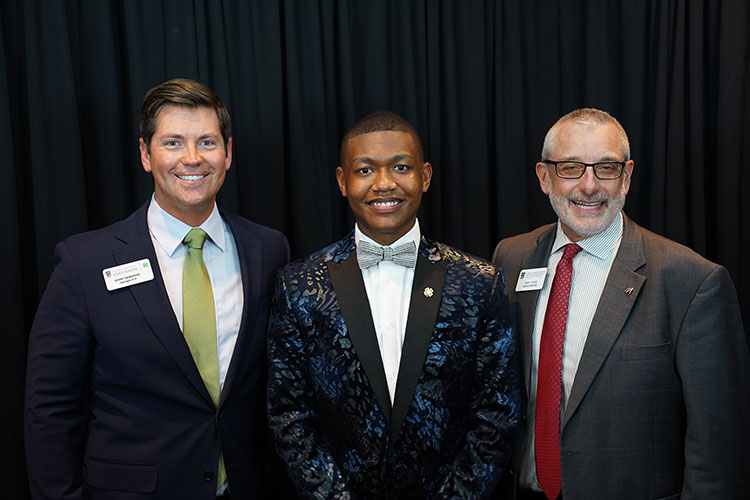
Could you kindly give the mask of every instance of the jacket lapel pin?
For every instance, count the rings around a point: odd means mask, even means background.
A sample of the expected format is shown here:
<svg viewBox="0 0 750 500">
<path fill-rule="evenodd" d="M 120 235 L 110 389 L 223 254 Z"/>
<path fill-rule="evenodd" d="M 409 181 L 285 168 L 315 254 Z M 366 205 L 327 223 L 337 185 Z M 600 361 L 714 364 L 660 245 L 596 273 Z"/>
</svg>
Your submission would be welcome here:
<svg viewBox="0 0 750 500">
<path fill-rule="evenodd" d="M 434 292 L 434 290 L 430 287 L 425 287 L 423 291 L 424 296 L 429 298 L 433 296 Z"/>
<path fill-rule="evenodd" d="M 624 289 L 625 294 L 630 295 L 631 295 L 634 290 L 635 289 L 631 287 Z"/>
</svg>

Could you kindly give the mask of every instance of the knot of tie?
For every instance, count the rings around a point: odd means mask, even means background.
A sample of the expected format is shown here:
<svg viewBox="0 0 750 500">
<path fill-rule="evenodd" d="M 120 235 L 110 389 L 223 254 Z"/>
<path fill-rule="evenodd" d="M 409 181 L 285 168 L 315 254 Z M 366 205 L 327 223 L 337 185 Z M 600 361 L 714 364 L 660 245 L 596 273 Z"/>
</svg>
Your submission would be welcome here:
<svg viewBox="0 0 750 500">
<path fill-rule="evenodd" d="M 415 268 L 417 257 L 416 246 L 413 241 L 408 242 L 393 248 L 391 247 L 383 247 L 364 241 L 358 241 L 356 248 L 358 265 L 362 269 L 366 269 L 375 265 L 382 261 L 391 261 L 396 264 L 411 268 Z"/>
<path fill-rule="evenodd" d="M 203 230 L 199 228 L 192 228 L 183 239 L 183 243 L 187 245 L 190 249 L 197 249 L 201 250 L 204 244 L 207 237 L 207 233 Z"/>
<path fill-rule="evenodd" d="M 583 248 L 575 243 L 568 243 L 565 247 L 562 259 L 567 260 L 572 260 Z"/>
</svg>

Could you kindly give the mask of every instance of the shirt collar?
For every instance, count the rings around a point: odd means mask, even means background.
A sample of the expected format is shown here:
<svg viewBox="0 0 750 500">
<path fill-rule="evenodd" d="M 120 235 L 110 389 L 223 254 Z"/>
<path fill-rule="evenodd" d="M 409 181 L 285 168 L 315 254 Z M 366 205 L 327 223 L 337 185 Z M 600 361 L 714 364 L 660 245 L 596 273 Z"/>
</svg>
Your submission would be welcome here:
<svg viewBox="0 0 750 500">
<path fill-rule="evenodd" d="M 184 238 L 192 227 L 179 220 L 164 210 L 156 201 L 153 195 L 148 210 L 147 218 L 149 230 L 167 255 L 171 257 L 180 246 Z M 223 252 L 225 248 L 225 234 L 224 225 L 215 202 L 213 209 L 209 216 L 199 227 L 207 233 L 209 240 Z"/>
<path fill-rule="evenodd" d="M 607 229 L 595 235 L 576 242 L 584 251 L 600 259 L 606 259 L 612 250 L 618 245 L 622 235 L 623 227 L 623 221 L 622 212 L 619 212 Z M 552 253 L 559 251 L 567 244 L 571 242 L 562 229 L 560 220 L 558 220 L 555 240 L 552 249 Z"/>
<path fill-rule="evenodd" d="M 415 243 L 415 247 L 419 250 L 421 235 L 418 218 L 410 230 L 395 242 L 389 245 L 384 245 L 386 246 L 394 248 L 399 245 L 412 241 Z M 378 243 L 361 232 L 357 224 L 355 222 L 355 242 L 366 241 L 379 246 L 385 246 Z"/>
</svg>

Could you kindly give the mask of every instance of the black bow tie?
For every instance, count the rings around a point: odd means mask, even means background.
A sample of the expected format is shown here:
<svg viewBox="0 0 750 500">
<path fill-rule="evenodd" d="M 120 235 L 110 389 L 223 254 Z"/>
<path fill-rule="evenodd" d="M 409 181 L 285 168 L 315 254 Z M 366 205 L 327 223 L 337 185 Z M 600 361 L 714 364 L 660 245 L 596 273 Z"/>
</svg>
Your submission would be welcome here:
<svg viewBox="0 0 750 500">
<path fill-rule="evenodd" d="M 396 264 L 411 268 L 415 268 L 417 257 L 416 247 L 413 241 L 405 243 L 394 248 L 388 247 L 383 247 L 364 241 L 360 241 L 356 243 L 357 260 L 360 268 L 365 269 L 373 266 L 382 261 L 392 261 Z"/>
</svg>

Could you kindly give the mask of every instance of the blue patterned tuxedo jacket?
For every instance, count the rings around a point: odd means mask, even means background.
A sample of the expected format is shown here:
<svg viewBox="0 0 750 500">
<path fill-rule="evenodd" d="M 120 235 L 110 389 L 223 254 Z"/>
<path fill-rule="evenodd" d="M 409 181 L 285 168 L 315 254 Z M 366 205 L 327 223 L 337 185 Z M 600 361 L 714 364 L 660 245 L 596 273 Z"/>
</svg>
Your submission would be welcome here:
<svg viewBox="0 0 750 500">
<path fill-rule="evenodd" d="M 431 498 L 479 498 L 491 494 L 510 455 L 510 436 L 518 421 L 520 391 L 510 315 L 503 275 L 487 262 L 423 237 L 420 246 L 394 403 L 392 408 L 362 275 L 357 265 L 353 232 L 347 238 L 280 270 L 269 329 L 269 367 L 268 412 L 278 451 L 300 495 L 306 498 L 410 499 Z"/>
</svg>

